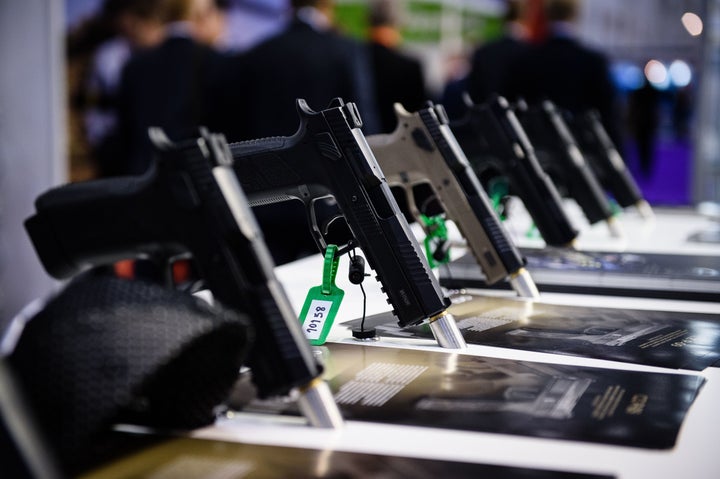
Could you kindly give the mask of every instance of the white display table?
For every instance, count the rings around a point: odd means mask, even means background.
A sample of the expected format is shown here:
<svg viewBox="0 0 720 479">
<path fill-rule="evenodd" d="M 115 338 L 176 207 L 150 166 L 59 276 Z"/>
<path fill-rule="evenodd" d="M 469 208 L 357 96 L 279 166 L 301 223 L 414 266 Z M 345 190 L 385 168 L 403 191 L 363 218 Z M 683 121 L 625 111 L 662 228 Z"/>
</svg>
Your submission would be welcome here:
<svg viewBox="0 0 720 479">
<path fill-rule="evenodd" d="M 313 429 L 305 425 L 303 419 L 242 413 L 218 421 L 216 425 L 196 431 L 194 437 L 259 444 L 317 448 L 447 460 L 593 473 L 613 474 L 622 479 L 675 478 L 716 478 L 720 473 L 720 458 L 713 438 L 720 420 L 720 369 L 709 368 L 700 373 L 708 380 L 687 415 L 674 448 L 661 451 L 508 435 L 405 426 L 395 426 L 348 420 L 343 430 L 333 431 Z M 542 295 L 542 301 L 557 304 L 710 313 L 720 315 L 720 304 L 663 300 L 572 295 L 547 293 Z M 645 371 L 669 371 L 665 369 L 600 360 L 471 345 L 463 354 L 478 355 L 532 361 Z M 299 312 L 309 287 L 321 282 L 322 257 L 318 255 L 276 268 L 278 276 L 284 285 L 295 309 Z M 342 258 L 337 283 L 347 292 L 329 339 L 338 342 L 354 342 L 346 328 L 338 324 L 361 316 L 362 310 L 362 295 L 358 286 L 350 284 L 347 279 L 347 258 Z M 373 277 L 368 277 L 364 285 L 368 296 L 367 313 L 372 314 L 390 310 Z M 397 338 L 383 338 L 374 346 L 413 348 L 442 351 L 433 341 Z M 701 225 L 701 221 L 678 217 L 677 222 L 690 226 Z M 486 291 L 490 295 L 514 295 L 509 291 Z M 676 236 L 672 241 L 680 241 L 680 234 Z"/>
</svg>

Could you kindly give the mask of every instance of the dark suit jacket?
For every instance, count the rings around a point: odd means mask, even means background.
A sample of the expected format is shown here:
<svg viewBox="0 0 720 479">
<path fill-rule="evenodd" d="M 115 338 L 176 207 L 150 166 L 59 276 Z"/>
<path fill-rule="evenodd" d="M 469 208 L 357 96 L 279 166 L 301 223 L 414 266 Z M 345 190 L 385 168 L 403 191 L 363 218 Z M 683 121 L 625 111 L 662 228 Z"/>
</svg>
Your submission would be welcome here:
<svg viewBox="0 0 720 479">
<path fill-rule="evenodd" d="M 297 98 L 304 98 L 313 110 L 325 109 L 333 98 L 340 97 L 347 102 L 352 101 L 356 103 L 364 121 L 373 116 L 374 98 L 368 81 L 367 52 L 363 50 L 364 46 L 334 33 L 317 31 L 303 21 L 293 20 L 285 30 L 261 43 L 236 59 L 233 71 L 229 73 L 232 83 L 226 105 L 236 112 L 229 124 L 223 128 L 230 138 L 237 140 L 279 135 L 287 136 L 296 132 L 299 122 L 295 104 Z"/>
<path fill-rule="evenodd" d="M 608 59 L 599 52 L 582 45 L 574 39 L 563 36 L 553 36 L 543 43 L 519 56 L 509 69 L 507 94 L 512 98 L 524 97 L 530 104 L 548 98 L 558 106 L 572 112 L 580 112 L 593 108 L 598 110 L 610 135 L 618 142 L 619 128 L 616 107 L 616 93 L 610 74 Z"/>
<path fill-rule="evenodd" d="M 494 94 L 506 94 L 508 69 L 518 57 L 528 50 L 529 44 L 506 35 L 494 41 L 489 42 L 476 49 L 471 58 L 470 71 L 467 78 L 467 90 L 473 100 L 477 103 L 481 103 L 487 100 Z"/>
<path fill-rule="evenodd" d="M 147 133 L 149 126 L 161 126 L 171 138 L 188 135 L 197 126 L 209 124 L 212 116 L 211 97 L 212 85 L 221 60 L 219 53 L 186 37 L 170 37 L 157 47 L 137 54 L 128 63 L 123 71 L 119 94 L 119 131 L 122 144 L 123 154 L 111 168 L 113 174 L 139 174 L 146 170 L 152 156 L 152 150 Z"/>
<path fill-rule="evenodd" d="M 377 101 L 377 109 L 380 122 L 380 131 L 384 133 L 392 132 L 395 128 L 397 122 L 393 106 L 394 102 L 399 102 L 410 112 L 420 109 L 428 99 L 425 89 L 425 80 L 420 62 L 395 50 L 390 49 L 378 43 L 370 43 L 370 52 L 375 92 Z"/>
<path fill-rule="evenodd" d="M 251 140 L 271 136 L 290 136 L 298 130 L 299 122 L 295 100 L 301 98 L 306 100 L 310 108 L 317 111 L 327 108 L 333 98 L 340 97 L 346 102 L 355 102 L 365 125 L 362 131 L 375 130 L 377 121 L 373 122 L 375 102 L 369 75 L 365 46 L 329 31 L 319 31 L 296 18 L 281 32 L 234 59 L 231 66 L 223 76 L 223 87 L 219 88 L 223 96 L 223 124 L 221 129 L 231 141 Z M 282 203 L 254 207 L 253 211 L 263 231 L 266 242 L 278 265 L 318 251 L 310 232 L 306 213 L 300 201 L 287 201 Z M 324 203 L 320 201 L 317 208 L 323 208 Z"/>
</svg>

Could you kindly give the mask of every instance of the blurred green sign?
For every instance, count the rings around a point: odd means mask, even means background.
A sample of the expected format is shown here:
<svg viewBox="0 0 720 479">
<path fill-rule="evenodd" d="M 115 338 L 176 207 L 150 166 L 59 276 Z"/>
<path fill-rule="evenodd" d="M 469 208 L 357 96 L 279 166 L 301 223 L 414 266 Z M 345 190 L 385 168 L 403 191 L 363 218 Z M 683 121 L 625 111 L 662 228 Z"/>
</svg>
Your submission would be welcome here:
<svg viewBox="0 0 720 479">
<path fill-rule="evenodd" d="M 446 38 L 460 38 L 463 42 L 474 44 L 480 41 L 498 36 L 502 32 L 501 19 L 498 11 L 485 11 L 479 8 L 471 8 L 462 2 L 451 2 L 439 0 L 406 0 L 406 13 L 404 17 L 402 32 L 405 41 L 411 43 L 437 43 Z M 367 0 L 336 0 L 336 17 L 337 23 L 344 32 L 359 38 L 366 38 L 368 26 L 367 17 L 369 8 Z"/>
</svg>

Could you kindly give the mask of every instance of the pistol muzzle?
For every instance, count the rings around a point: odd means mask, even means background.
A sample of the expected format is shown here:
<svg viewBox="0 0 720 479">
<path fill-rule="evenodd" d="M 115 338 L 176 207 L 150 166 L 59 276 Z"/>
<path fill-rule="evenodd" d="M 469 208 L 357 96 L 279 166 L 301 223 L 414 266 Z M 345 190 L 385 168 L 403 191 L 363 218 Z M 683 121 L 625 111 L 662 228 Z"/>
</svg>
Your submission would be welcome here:
<svg viewBox="0 0 720 479">
<path fill-rule="evenodd" d="M 616 238 L 622 238 L 625 236 L 622 226 L 618 220 L 614 217 L 609 217 L 606 221 L 611 237 Z"/>
<path fill-rule="evenodd" d="M 316 378 L 308 384 L 300 389 L 300 395 L 298 399 L 298 405 L 302 414 L 307 418 L 311 426 L 322 428 L 338 429 L 343 426 L 343 418 L 330 389 L 326 382 L 319 378 Z"/>
<path fill-rule="evenodd" d="M 429 324 L 431 330 L 439 345 L 444 348 L 453 349 L 465 349 L 467 345 L 452 315 L 446 311 L 443 312 L 431 318 Z"/>
<path fill-rule="evenodd" d="M 529 272 L 525 268 L 521 268 L 510 276 L 510 282 L 514 291 L 516 291 L 519 297 L 534 299 L 538 299 L 540 295 L 539 291 Z"/>
<path fill-rule="evenodd" d="M 635 205 L 636 208 L 641 217 L 646 220 L 652 220 L 656 217 L 649 203 L 645 200 L 639 200 Z"/>
</svg>

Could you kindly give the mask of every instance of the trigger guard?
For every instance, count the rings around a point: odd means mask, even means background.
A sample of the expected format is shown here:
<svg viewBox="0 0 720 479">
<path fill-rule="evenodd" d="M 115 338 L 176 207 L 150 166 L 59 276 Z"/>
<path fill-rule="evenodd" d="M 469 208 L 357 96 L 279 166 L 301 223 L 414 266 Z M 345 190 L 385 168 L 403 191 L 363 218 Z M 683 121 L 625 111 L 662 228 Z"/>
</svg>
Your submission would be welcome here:
<svg viewBox="0 0 720 479">
<path fill-rule="evenodd" d="M 325 251 L 329 243 L 336 245 L 341 249 L 351 243 L 355 239 L 341 211 L 333 199 L 330 204 L 331 196 L 321 197 L 314 199 L 308 203 L 310 222 L 312 235 L 320 251 Z M 320 204 L 324 200 L 326 207 L 319 218 L 316 204 Z M 338 230 L 342 233 L 337 234 Z M 335 233 L 336 237 L 331 233 Z"/>
<path fill-rule="evenodd" d="M 328 244 L 332 244 L 336 245 L 341 249 L 349 244 L 355 239 L 341 211 L 332 197 L 323 197 L 311 201 L 309 205 L 310 222 L 313 235 L 317 244 L 321 251 L 325 251 Z"/>
</svg>

